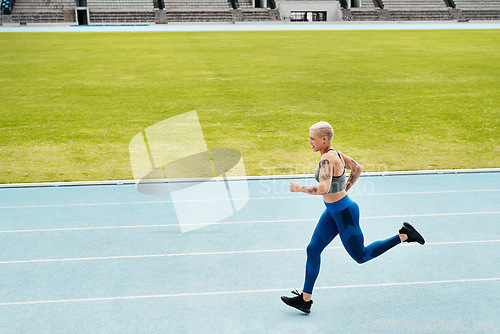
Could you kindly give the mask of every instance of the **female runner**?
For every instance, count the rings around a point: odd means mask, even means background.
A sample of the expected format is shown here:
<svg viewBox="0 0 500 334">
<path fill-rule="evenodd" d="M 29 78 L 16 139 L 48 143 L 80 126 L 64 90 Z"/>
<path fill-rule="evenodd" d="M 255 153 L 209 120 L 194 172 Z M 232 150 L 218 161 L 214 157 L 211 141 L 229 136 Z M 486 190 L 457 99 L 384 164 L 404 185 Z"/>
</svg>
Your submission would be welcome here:
<svg viewBox="0 0 500 334">
<path fill-rule="evenodd" d="M 402 242 L 417 242 L 423 245 L 426 241 L 409 223 L 405 222 L 397 234 L 385 240 L 377 241 L 365 247 L 363 235 L 359 223 L 359 209 L 357 204 L 348 197 L 346 193 L 358 179 L 363 168 L 351 158 L 333 148 L 331 144 L 333 134 L 333 130 L 330 124 L 326 122 L 320 122 L 311 126 L 309 136 L 313 152 L 321 152 L 321 159 L 314 175 L 319 184 L 312 186 L 302 186 L 297 183 L 290 183 L 289 188 L 291 192 L 302 192 L 313 195 L 322 195 L 326 208 L 319 220 L 306 251 L 307 255 L 305 280 L 303 290 L 300 295 L 296 290 L 292 292 L 296 297 L 281 296 L 282 301 L 288 305 L 309 314 L 312 303 L 311 298 L 314 284 L 319 273 L 320 265 L 320 256 L 325 247 L 339 234 L 343 245 L 353 260 L 361 264 L 378 256 Z M 351 172 L 347 181 L 345 173 L 347 167 Z"/>
</svg>

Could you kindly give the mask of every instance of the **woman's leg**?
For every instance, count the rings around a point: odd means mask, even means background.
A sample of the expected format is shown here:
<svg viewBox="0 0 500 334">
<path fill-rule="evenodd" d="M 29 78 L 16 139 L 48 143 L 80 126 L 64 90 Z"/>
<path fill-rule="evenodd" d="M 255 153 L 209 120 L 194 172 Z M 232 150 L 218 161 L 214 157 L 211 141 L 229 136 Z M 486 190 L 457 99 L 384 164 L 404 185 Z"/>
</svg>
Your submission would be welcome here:
<svg viewBox="0 0 500 334">
<path fill-rule="evenodd" d="M 313 287 L 318 276 L 320 268 L 321 254 L 325 247 L 337 236 L 338 232 L 337 226 L 329 214 L 327 210 L 325 210 L 320 218 L 320 219 L 311 238 L 311 240 L 307 248 L 307 252 L 306 271 L 303 292 L 306 294 L 312 295 Z"/>
<path fill-rule="evenodd" d="M 339 212 L 335 212 L 334 217 L 344 247 L 353 259 L 360 264 L 370 260 L 382 254 L 393 247 L 401 243 L 400 235 L 396 235 L 385 240 L 377 241 L 365 247 L 364 244 L 364 237 L 359 224 L 359 208 L 356 202 L 352 202 L 347 208 Z"/>
</svg>

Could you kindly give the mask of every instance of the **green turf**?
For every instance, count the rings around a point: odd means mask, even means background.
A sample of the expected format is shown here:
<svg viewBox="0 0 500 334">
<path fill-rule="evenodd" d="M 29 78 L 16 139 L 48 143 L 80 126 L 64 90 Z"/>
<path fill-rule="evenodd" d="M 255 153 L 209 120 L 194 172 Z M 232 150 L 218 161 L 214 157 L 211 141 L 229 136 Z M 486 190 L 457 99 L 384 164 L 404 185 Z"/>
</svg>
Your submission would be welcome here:
<svg viewBox="0 0 500 334">
<path fill-rule="evenodd" d="M 0 183 L 88 180 L 133 179 L 127 146 L 134 135 L 152 124 L 191 110 L 198 112 L 208 147 L 233 147 L 242 153 L 248 175 L 313 173 L 318 156 L 308 146 L 308 126 L 319 120 L 329 121 L 335 129 L 334 146 L 357 160 L 367 171 L 499 167 L 500 34 L 498 30 L 440 30 L 432 31 L 209 32 L 79 33 L 0 33 L 0 81 L 2 96 L 0 115 Z"/>
</svg>

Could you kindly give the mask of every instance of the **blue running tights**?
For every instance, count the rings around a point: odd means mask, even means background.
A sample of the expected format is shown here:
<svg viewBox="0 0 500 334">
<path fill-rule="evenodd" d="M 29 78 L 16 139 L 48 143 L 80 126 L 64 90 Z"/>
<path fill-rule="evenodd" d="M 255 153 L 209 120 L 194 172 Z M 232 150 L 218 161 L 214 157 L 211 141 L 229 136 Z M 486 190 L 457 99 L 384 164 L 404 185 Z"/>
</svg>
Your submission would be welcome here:
<svg viewBox="0 0 500 334">
<path fill-rule="evenodd" d="M 401 242 L 398 234 L 388 239 L 374 242 L 365 247 L 363 235 L 359 225 L 359 206 L 347 196 L 346 196 L 339 201 L 332 203 L 325 203 L 326 209 L 322 215 L 315 229 L 310 242 L 307 248 L 306 274 L 303 292 L 311 294 L 320 269 L 320 261 L 321 254 L 325 247 L 339 234 L 344 247 L 352 258 L 360 264 L 370 260 L 382 254 Z"/>
</svg>

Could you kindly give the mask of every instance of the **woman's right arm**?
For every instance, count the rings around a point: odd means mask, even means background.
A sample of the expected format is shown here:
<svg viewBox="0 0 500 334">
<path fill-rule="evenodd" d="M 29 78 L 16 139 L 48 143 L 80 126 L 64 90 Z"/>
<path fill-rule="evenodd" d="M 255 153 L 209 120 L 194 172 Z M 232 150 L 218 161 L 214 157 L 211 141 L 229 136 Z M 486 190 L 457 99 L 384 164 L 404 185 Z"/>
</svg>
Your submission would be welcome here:
<svg viewBox="0 0 500 334">
<path fill-rule="evenodd" d="M 302 186 L 297 183 L 290 183 L 289 188 L 291 192 L 302 192 L 313 195 L 324 195 L 329 192 L 332 180 L 332 172 L 333 170 L 329 160 L 325 156 L 320 162 L 319 181 L 319 185 L 309 186 Z"/>
</svg>

